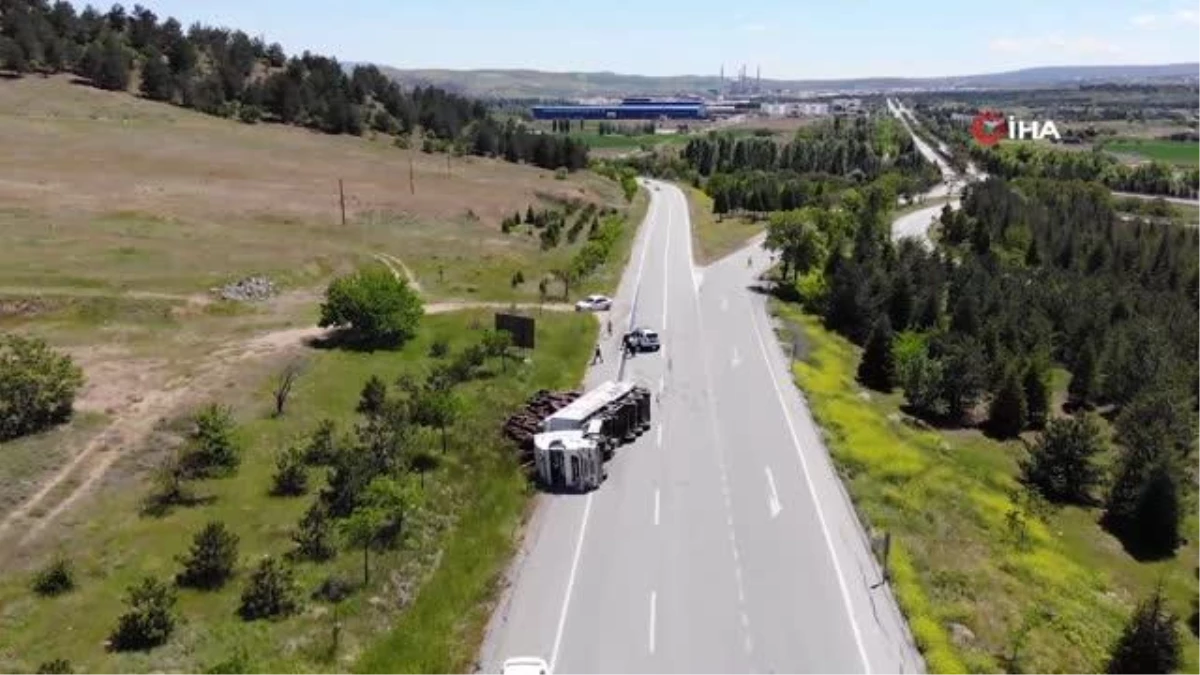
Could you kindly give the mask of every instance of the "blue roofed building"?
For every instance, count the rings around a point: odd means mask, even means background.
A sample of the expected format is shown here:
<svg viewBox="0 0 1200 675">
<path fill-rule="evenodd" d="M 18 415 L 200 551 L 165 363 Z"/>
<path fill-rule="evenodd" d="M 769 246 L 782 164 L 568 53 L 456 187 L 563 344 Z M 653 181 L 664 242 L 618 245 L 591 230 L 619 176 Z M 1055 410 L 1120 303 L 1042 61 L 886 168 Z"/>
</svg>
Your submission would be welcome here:
<svg viewBox="0 0 1200 675">
<path fill-rule="evenodd" d="M 658 101 L 641 98 L 623 100 L 620 104 L 587 105 L 579 104 L 538 105 L 531 108 L 534 119 L 543 120 L 567 119 L 572 120 L 646 120 L 669 119 L 705 119 L 708 115 L 705 104 L 700 101 Z"/>
</svg>

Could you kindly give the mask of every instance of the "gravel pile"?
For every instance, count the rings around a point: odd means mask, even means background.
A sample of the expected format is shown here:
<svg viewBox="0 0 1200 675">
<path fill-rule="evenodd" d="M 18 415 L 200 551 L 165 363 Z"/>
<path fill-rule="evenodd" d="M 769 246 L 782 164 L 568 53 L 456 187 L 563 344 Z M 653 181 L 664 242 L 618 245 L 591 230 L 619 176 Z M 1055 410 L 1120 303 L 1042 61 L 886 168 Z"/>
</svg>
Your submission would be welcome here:
<svg viewBox="0 0 1200 675">
<path fill-rule="evenodd" d="M 268 278 L 260 276 L 252 276 L 226 285 L 218 289 L 212 289 L 222 299 L 229 300 L 251 302 L 264 300 L 268 299 L 276 294 L 276 290 L 273 284 Z"/>
</svg>

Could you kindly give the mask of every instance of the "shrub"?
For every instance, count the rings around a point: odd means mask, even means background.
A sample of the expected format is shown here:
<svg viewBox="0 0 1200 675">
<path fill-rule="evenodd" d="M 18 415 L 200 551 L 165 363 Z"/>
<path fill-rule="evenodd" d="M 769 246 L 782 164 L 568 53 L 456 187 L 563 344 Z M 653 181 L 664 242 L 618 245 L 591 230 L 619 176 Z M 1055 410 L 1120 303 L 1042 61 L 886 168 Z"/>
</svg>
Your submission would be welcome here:
<svg viewBox="0 0 1200 675">
<path fill-rule="evenodd" d="M 355 584 L 351 581 L 337 574 L 332 574 L 326 577 L 314 592 L 312 597 L 315 599 L 336 603 L 340 602 L 351 595 L 355 589 Z"/>
<path fill-rule="evenodd" d="M 69 419 L 72 413 L 75 394 L 84 381 L 82 372 L 69 357 L 53 352 L 43 340 L 12 335 L 0 336 L 0 442 L 39 431 Z"/>
<path fill-rule="evenodd" d="M 321 308 L 320 327 L 347 327 L 352 338 L 369 346 L 400 347 L 415 335 L 423 312 L 421 300 L 405 281 L 382 266 L 375 265 L 364 268 L 353 274 L 337 278 L 328 287 Z"/>
<path fill-rule="evenodd" d="M 568 176 L 568 170 L 564 167 L 560 167 L 555 170 L 554 176 L 556 180 L 566 180 Z"/>
<path fill-rule="evenodd" d="M 238 675 L 244 673 L 248 673 L 255 672 L 254 667 L 245 648 L 239 648 L 234 654 L 221 661 L 214 664 L 205 669 L 205 673 L 211 675 Z"/>
<path fill-rule="evenodd" d="M 515 288 L 515 287 L 524 283 L 525 279 L 522 271 L 518 270 L 513 274 L 511 278 L 510 285 Z"/>
<path fill-rule="evenodd" d="M 291 535 L 292 540 L 296 543 L 296 548 L 293 553 L 293 557 L 319 562 L 331 559 L 337 554 L 333 525 L 326 507 L 321 500 L 316 500 L 306 512 Z"/>
<path fill-rule="evenodd" d="M 46 567 L 38 571 L 34 577 L 33 590 L 38 594 L 44 596 L 55 596 L 75 589 L 74 569 L 69 560 L 61 556 L 56 558 Z"/>
<path fill-rule="evenodd" d="M 297 448 L 289 448 L 279 453 L 276 457 L 276 471 L 273 478 L 272 494 L 276 496 L 297 496 L 302 495 L 308 490 L 308 477 L 307 468 L 304 462 L 305 452 Z"/>
<path fill-rule="evenodd" d="M 386 405 L 388 393 L 387 386 L 380 377 L 373 374 L 364 385 L 360 395 L 360 400 L 356 407 L 356 412 L 369 417 L 380 414 Z"/>
<path fill-rule="evenodd" d="M 333 420 L 326 418 L 321 421 L 316 429 L 310 437 L 304 452 L 305 460 L 309 465 L 320 465 L 329 463 L 333 458 L 336 451 L 336 444 L 335 440 L 336 426 Z"/>
<path fill-rule="evenodd" d="M 246 621 L 268 618 L 281 618 L 295 613 L 299 608 L 297 593 L 292 570 L 288 565 L 275 558 L 268 556 L 261 561 L 252 574 L 243 591 L 239 608 L 239 615 Z"/>
<path fill-rule="evenodd" d="M 182 456 L 172 454 L 156 469 L 153 479 L 153 490 L 145 499 L 141 510 L 145 515 L 163 516 L 175 506 L 186 506 L 196 502 L 197 498 L 186 482 L 187 473 Z"/>
<path fill-rule="evenodd" d="M 233 574 L 236 565 L 239 540 L 238 536 L 227 529 L 223 522 L 211 521 L 194 538 L 188 556 L 178 558 L 185 568 L 176 576 L 176 583 L 181 586 L 210 590 L 222 587 Z"/>
<path fill-rule="evenodd" d="M 68 674 L 73 673 L 73 669 L 69 660 L 59 658 L 44 662 L 39 665 L 37 669 L 37 674 Z"/>
<path fill-rule="evenodd" d="M 176 601 L 175 592 L 166 584 L 150 576 L 143 578 L 140 584 L 129 587 L 127 600 L 128 610 L 119 618 L 117 627 L 110 636 L 111 648 L 117 651 L 144 650 L 164 644 L 173 632 L 176 622 L 174 612 Z"/>
<path fill-rule="evenodd" d="M 443 337 L 438 337 L 433 340 L 430 346 L 429 355 L 431 358 L 440 359 L 448 355 L 449 351 L 449 344 L 447 339 Z"/>
<path fill-rule="evenodd" d="M 1177 673 L 1182 660 L 1182 646 L 1174 615 L 1166 608 L 1161 589 L 1157 589 L 1152 596 L 1138 605 L 1114 647 L 1107 669 L 1109 673 Z"/>
<path fill-rule="evenodd" d="M 183 458 L 184 469 L 189 476 L 204 478 L 231 474 L 239 466 L 241 459 L 241 450 L 234 437 L 235 426 L 231 408 L 213 403 L 205 407 L 193 417 L 193 429 L 189 436 L 189 447 Z"/>
<path fill-rule="evenodd" d="M 1059 419 L 1051 420 L 1033 450 L 1030 458 L 1022 463 L 1023 479 L 1051 501 L 1085 504 L 1091 501 L 1091 491 L 1099 482 L 1101 475 L 1094 459 L 1104 448 L 1098 424 L 1089 414 L 1078 418 Z"/>
<path fill-rule="evenodd" d="M 252 105 L 241 105 L 238 110 L 238 119 L 242 122 L 248 124 L 255 124 L 261 120 L 262 116 L 262 108 Z"/>
</svg>

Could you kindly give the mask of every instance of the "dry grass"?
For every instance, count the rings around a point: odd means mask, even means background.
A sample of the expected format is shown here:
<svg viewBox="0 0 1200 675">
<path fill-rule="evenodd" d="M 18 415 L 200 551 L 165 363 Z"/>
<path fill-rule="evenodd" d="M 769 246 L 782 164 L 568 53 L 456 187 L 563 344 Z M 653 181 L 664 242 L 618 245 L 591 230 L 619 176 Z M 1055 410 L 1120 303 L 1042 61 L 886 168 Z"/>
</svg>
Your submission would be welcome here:
<svg viewBox="0 0 1200 675">
<path fill-rule="evenodd" d="M 249 126 L 119 94 L 72 85 L 65 77 L 7 81 L 0 89 L 0 205 L 0 284 L 8 286 L 81 286 L 196 291 L 240 273 L 270 272 L 299 285 L 327 276 L 339 264 L 372 249 L 386 250 L 403 258 L 421 276 L 437 270 L 432 255 L 449 256 L 450 263 L 476 259 L 485 267 L 507 267 L 509 275 L 525 260 L 540 257 L 535 238 L 500 234 L 499 219 L 551 195 L 616 205 L 619 192 L 609 181 L 587 173 L 556 181 L 551 172 L 480 158 L 451 158 L 398 149 L 381 140 L 373 142 L 274 125 Z M 338 179 L 344 180 L 350 228 L 340 227 Z M 494 280 L 483 276 L 472 283 L 481 291 Z M 415 194 L 409 192 L 409 164 L 413 167 Z M 464 287 L 473 284 L 465 278 L 448 280 Z"/>
</svg>

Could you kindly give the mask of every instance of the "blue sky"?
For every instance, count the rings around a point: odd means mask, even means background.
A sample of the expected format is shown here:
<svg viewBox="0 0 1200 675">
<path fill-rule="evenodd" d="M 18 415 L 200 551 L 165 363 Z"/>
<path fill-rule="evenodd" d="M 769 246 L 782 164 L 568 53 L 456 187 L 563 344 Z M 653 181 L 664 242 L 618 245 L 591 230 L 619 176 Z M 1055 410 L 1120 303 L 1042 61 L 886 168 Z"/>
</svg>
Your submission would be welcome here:
<svg viewBox="0 0 1200 675">
<path fill-rule="evenodd" d="M 368 61 L 404 68 L 525 68 L 560 71 L 606 71 L 655 75 L 716 73 L 723 62 L 728 76 L 740 64 L 761 65 L 764 78 L 834 78 L 880 76 L 933 76 L 994 72 L 1041 65 L 1188 63 L 1200 59 L 1200 27 L 1196 3 L 1178 0 L 979 0 L 972 1 L 891 0 L 610 0 L 601 3 L 571 0 L 289 0 L 143 0 L 162 18 L 173 15 L 186 25 L 195 20 L 242 29 L 281 43 L 290 54 L 305 48 L 347 61 Z"/>
</svg>

